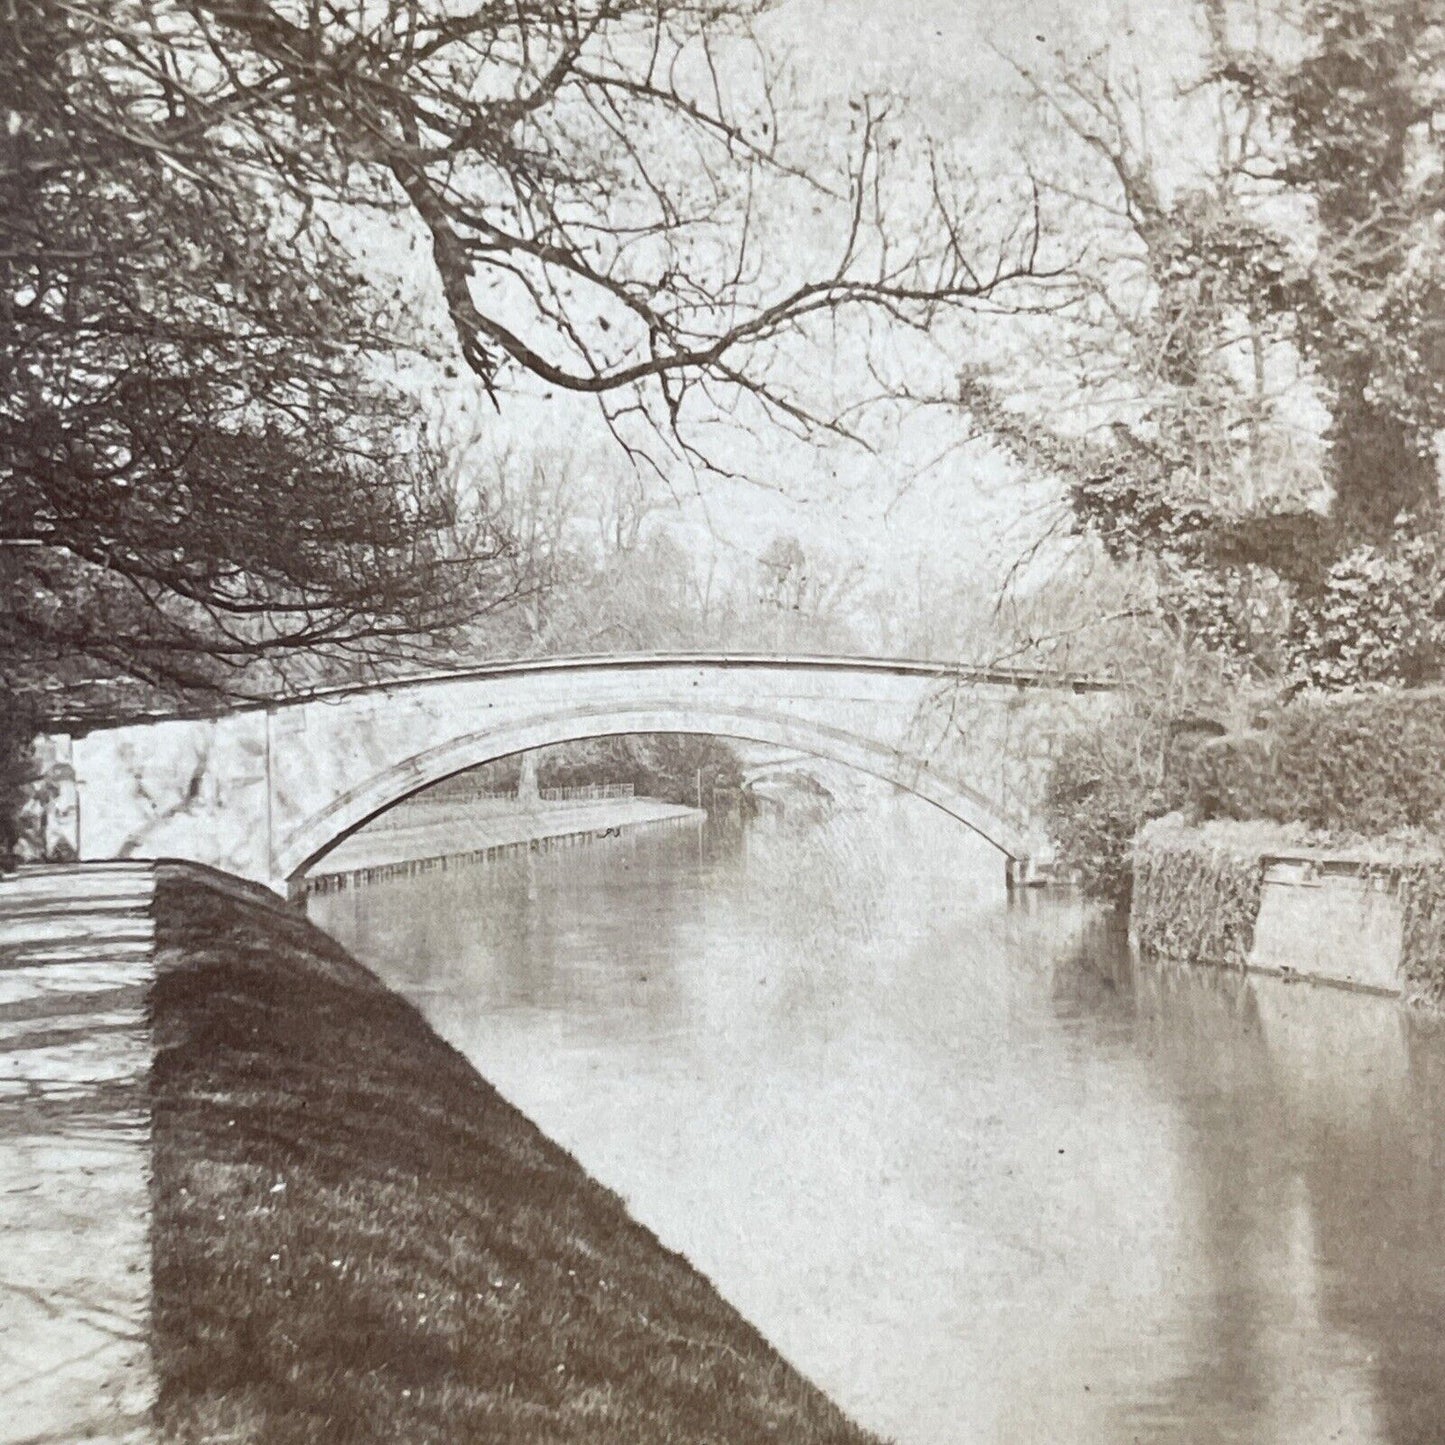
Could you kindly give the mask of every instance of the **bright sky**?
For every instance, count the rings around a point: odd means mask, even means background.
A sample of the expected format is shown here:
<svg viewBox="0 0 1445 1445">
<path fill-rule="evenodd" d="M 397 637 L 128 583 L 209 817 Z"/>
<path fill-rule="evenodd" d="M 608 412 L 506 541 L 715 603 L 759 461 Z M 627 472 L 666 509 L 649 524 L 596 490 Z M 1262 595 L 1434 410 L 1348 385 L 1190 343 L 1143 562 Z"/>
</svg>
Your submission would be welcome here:
<svg viewBox="0 0 1445 1445">
<path fill-rule="evenodd" d="M 999 51 L 1029 63 L 1059 48 L 1076 55 L 1112 39 L 1146 56 L 1178 57 L 1181 41 L 1179 0 L 1137 0 L 1134 16 L 1117 0 L 805 0 L 783 0 L 758 27 L 766 43 L 788 61 L 801 114 L 791 126 L 835 130 L 848 116 L 847 102 L 867 94 L 892 94 L 907 109 L 907 123 L 981 172 L 1020 170 L 1021 120 L 1016 78 Z M 681 472 L 674 481 L 677 531 L 706 545 L 718 544 L 745 565 L 779 532 L 865 559 L 878 577 L 905 585 L 922 570 L 940 575 L 990 572 L 1013 561 L 1030 543 L 1050 502 L 1050 488 L 1022 485 L 986 447 L 963 443 L 962 419 L 939 412 L 882 423 L 874 455 L 839 443 L 808 449 L 768 443 L 776 472 L 762 485 L 708 480 L 701 490 Z M 486 422 L 489 433 L 520 451 L 537 442 L 620 466 L 590 401 L 564 396 L 537 397 L 533 394 L 509 397 L 502 416 Z"/>
</svg>

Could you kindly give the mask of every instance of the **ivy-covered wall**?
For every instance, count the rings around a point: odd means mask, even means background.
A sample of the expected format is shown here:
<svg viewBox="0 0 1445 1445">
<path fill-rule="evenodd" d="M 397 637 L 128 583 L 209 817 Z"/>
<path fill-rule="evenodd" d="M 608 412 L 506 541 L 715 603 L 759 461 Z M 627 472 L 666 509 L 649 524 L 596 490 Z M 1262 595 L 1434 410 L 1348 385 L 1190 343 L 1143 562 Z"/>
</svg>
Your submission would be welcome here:
<svg viewBox="0 0 1445 1445">
<path fill-rule="evenodd" d="M 1184 827 L 1176 819 L 1160 819 L 1144 828 L 1136 839 L 1134 853 L 1134 883 L 1130 913 L 1130 937 L 1145 952 L 1180 960 L 1244 967 L 1249 957 L 1261 901 L 1262 873 L 1260 849 L 1239 845 L 1206 830 Z"/>
<path fill-rule="evenodd" d="M 1445 1008 L 1445 857 L 1435 848 L 1411 841 L 1365 845 L 1340 853 L 1325 853 L 1301 844 L 1292 831 L 1261 823 L 1216 822 L 1192 825 L 1178 814 L 1152 821 L 1139 832 L 1134 847 L 1134 885 L 1130 916 L 1131 939 L 1147 954 L 1183 961 L 1244 968 L 1258 956 L 1255 947 L 1269 863 L 1284 858 L 1357 859 L 1366 873 L 1383 874 L 1397 904 L 1400 923 L 1398 963 L 1393 962 L 1394 944 L 1379 932 L 1379 917 L 1369 911 L 1381 894 L 1373 890 L 1320 896 L 1307 910 L 1320 923 L 1313 937 L 1300 937 L 1296 948 L 1285 938 L 1286 959 L 1279 959 L 1279 918 L 1275 916 L 1273 951 L 1267 945 L 1263 967 L 1285 966 L 1304 975 L 1358 983 L 1367 971 L 1362 953 L 1384 949 L 1390 958 L 1382 960 L 1406 1001 Z M 1343 933 L 1328 932 L 1335 946 L 1322 951 L 1349 954 L 1347 970 L 1339 971 L 1315 958 L 1325 931 L 1341 925 L 1340 907 L 1350 910 Z M 1362 929 L 1369 937 L 1359 956 L 1342 940 Z"/>
<path fill-rule="evenodd" d="M 1403 918 L 1401 970 L 1405 995 L 1410 1001 L 1445 1007 L 1445 859 L 1415 863 L 1403 870 L 1399 887 Z"/>
</svg>

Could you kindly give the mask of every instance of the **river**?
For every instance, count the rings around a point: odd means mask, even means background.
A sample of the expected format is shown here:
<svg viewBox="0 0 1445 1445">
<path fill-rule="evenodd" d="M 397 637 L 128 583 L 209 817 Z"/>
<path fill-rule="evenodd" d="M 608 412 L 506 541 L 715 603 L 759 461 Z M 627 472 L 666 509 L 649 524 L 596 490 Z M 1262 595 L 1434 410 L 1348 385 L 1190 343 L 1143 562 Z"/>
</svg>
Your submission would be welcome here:
<svg viewBox="0 0 1445 1445">
<path fill-rule="evenodd" d="M 913 799 L 889 797 L 807 826 L 773 820 L 603 841 L 589 847 L 380 882 L 310 900 L 312 915 L 399 990 L 508 1097 L 711 1279 L 789 1358 L 861 1422 L 905 1445 L 1179 1442 L 1436 1442 L 1445 1438 L 1445 1029 L 1384 999 L 1227 972 L 1141 965 L 1105 921 L 1069 898 L 1006 899 L 998 857 L 957 825 Z"/>
</svg>

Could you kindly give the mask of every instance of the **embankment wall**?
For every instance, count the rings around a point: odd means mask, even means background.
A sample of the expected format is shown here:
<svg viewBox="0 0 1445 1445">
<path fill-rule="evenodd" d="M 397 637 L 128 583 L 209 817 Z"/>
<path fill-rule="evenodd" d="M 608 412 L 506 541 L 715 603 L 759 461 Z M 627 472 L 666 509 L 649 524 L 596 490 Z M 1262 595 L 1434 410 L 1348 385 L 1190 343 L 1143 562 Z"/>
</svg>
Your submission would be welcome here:
<svg viewBox="0 0 1445 1445">
<path fill-rule="evenodd" d="M 1175 959 L 1251 969 L 1402 997 L 1414 1003 L 1445 1003 L 1445 859 L 1433 856 L 1282 847 L 1247 825 L 1214 824 L 1192 827 L 1162 819 L 1142 830 L 1135 844 L 1130 937 L 1144 952 Z"/>
</svg>

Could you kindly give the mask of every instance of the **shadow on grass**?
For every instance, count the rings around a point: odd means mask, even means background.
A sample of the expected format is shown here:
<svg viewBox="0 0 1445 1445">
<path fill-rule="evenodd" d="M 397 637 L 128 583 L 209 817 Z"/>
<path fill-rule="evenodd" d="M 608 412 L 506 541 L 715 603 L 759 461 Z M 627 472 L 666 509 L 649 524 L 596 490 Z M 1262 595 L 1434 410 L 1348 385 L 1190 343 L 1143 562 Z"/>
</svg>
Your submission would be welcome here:
<svg viewBox="0 0 1445 1445">
<path fill-rule="evenodd" d="M 159 976 L 152 996 L 159 1052 L 154 1077 L 155 1328 L 161 1429 L 170 1441 L 421 1442 L 863 1442 L 871 1440 L 790 1367 L 689 1264 L 629 1217 L 619 1201 L 491 1089 L 420 1017 L 310 924 L 185 883 L 162 884 L 157 903 Z"/>
</svg>

